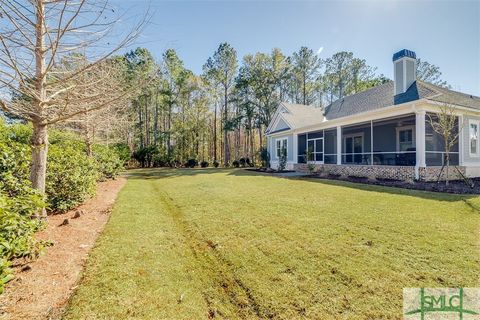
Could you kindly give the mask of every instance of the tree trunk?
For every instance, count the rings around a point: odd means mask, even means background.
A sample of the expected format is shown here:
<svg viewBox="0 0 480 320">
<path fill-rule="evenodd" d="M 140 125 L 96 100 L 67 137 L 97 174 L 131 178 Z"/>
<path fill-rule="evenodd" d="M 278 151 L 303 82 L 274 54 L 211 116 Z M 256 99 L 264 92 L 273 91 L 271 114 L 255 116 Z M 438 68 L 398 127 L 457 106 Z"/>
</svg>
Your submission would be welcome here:
<svg viewBox="0 0 480 320">
<path fill-rule="evenodd" d="M 230 160 L 230 155 L 228 133 L 226 129 L 225 130 L 225 125 L 228 119 L 228 88 L 225 84 L 224 91 L 224 141 L 224 165 L 226 166 L 229 164 Z"/>
<path fill-rule="evenodd" d="M 39 0 L 36 4 L 35 35 L 35 89 L 37 96 L 35 100 L 38 118 L 32 119 L 33 127 L 33 132 L 31 141 L 32 149 L 32 160 L 30 178 L 33 188 L 37 189 L 43 196 L 45 192 L 48 145 L 48 133 L 47 126 L 42 123 L 43 103 L 46 99 L 45 62 L 45 45 L 44 41 L 45 33 L 45 4 L 43 0 Z M 46 211 L 44 207 L 39 214 L 46 217 Z"/>
<path fill-rule="evenodd" d="M 448 188 L 449 184 L 449 173 L 450 157 L 448 151 L 446 154 L 446 185 Z"/>
<path fill-rule="evenodd" d="M 47 126 L 43 124 L 33 123 L 33 132 L 31 141 L 32 147 L 32 160 L 30 178 L 33 188 L 39 190 L 42 195 L 45 194 L 46 174 L 47 165 L 48 143 L 48 133 Z M 46 216 L 46 212 L 44 208 L 41 213 L 41 216 Z"/>
<path fill-rule="evenodd" d="M 215 101 L 214 118 L 214 122 L 213 131 L 214 129 L 213 136 L 213 159 L 215 163 L 217 160 L 217 104 Z"/>
</svg>

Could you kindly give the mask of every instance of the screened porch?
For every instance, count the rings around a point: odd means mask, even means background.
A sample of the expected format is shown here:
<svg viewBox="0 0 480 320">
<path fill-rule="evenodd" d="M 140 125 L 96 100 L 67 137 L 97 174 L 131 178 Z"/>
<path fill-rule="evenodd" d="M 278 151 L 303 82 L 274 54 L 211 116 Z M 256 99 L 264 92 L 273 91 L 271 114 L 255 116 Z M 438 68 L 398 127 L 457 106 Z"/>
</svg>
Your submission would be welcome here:
<svg viewBox="0 0 480 320">
<path fill-rule="evenodd" d="M 399 117 L 376 120 L 350 125 L 309 132 L 298 135 L 298 163 L 330 164 L 357 165 L 415 166 L 417 159 L 416 122 L 420 121 L 417 114 L 409 114 Z M 442 166 L 445 162 L 444 138 L 434 131 L 431 124 L 436 119 L 434 114 L 425 114 L 420 117 L 424 122 L 424 157 L 426 166 Z M 459 165 L 459 145 L 458 140 L 450 152 L 450 164 Z M 456 129 L 458 132 L 458 119 Z"/>
</svg>

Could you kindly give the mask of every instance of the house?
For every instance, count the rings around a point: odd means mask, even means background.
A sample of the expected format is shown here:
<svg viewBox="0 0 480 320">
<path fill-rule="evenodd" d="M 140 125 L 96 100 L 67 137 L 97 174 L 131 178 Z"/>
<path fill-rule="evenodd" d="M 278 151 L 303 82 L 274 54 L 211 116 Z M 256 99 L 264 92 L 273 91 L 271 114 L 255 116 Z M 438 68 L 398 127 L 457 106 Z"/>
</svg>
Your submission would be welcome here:
<svg viewBox="0 0 480 320">
<path fill-rule="evenodd" d="M 436 180 L 445 161 L 444 138 L 433 130 L 431 122 L 440 111 L 441 106 L 448 105 L 453 108 L 457 117 L 457 131 L 461 131 L 457 142 L 450 152 L 450 164 L 459 170 L 450 170 L 456 176 L 480 177 L 480 98 L 427 83 L 416 79 L 416 54 L 409 50 L 401 50 L 393 55 L 394 80 L 338 100 L 327 106 L 323 112 L 316 107 L 286 103 L 280 103 L 266 131 L 272 168 L 278 167 L 281 150 L 286 149 L 287 169 L 307 171 L 307 163 L 311 163 L 323 172 L 337 175 L 392 179 L 408 181 L 418 180 L 429 181 Z M 310 159 L 306 159 L 306 150 L 309 150 Z"/>
</svg>

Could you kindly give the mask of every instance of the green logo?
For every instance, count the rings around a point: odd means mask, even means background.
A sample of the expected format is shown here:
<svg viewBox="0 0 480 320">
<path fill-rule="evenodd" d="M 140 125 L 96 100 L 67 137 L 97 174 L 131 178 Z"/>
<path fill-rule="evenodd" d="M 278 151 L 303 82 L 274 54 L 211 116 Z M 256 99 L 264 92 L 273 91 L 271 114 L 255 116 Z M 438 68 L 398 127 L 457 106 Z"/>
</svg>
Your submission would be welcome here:
<svg viewBox="0 0 480 320">
<path fill-rule="evenodd" d="M 444 318 L 447 314 L 451 315 L 455 315 L 455 319 L 463 320 L 468 319 L 480 319 L 475 316 L 479 314 L 478 303 L 480 299 L 480 289 L 476 288 L 419 288 L 409 288 L 404 290 L 404 312 L 405 318 L 409 319 L 411 318 L 406 316 L 417 316 L 410 319 L 418 319 L 425 320 L 428 314 L 428 319 L 435 319 Z"/>
</svg>

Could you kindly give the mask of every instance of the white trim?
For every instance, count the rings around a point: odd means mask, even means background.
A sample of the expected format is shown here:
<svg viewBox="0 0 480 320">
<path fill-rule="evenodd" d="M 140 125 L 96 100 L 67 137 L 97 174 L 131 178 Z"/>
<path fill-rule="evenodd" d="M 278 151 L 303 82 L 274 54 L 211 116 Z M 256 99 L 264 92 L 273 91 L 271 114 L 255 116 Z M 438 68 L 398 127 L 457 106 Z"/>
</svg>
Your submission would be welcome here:
<svg viewBox="0 0 480 320">
<path fill-rule="evenodd" d="M 336 127 L 337 131 L 337 165 L 341 165 L 342 163 L 342 129 L 341 125 Z"/>
<path fill-rule="evenodd" d="M 425 151 L 426 147 L 425 141 L 426 129 L 426 110 L 421 110 L 416 112 L 415 118 L 415 122 L 416 156 L 415 175 L 416 179 L 419 179 L 419 168 L 422 167 L 422 168 L 426 167 L 426 155 Z"/>
<path fill-rule="evenodd" d="M 464 119 L 463 115 L 459 115 L 458 117 L 459 135 L 458 139 L 459 149 L 459 165 L 462 166 L 464 162 L 464 129 L 465 125 L 464 123 Z"/>
<path fill-rule="evenodd" d="M 408 130 L 412 131 L 412 142 L 413 146 L 412 147 L 416 148 L 416 142 L 415 125 L 407 125 L 409 126 L 404 126 L 396 127 L 396 148 L 397 152 L 401 151 L 400 148 L 400 140 L 399 142 L 400 135 L 400 131 L 403 131 Z"/>
<path fill-rule="evenodd" d="M 269 132 L 278 119 L 280 116 L 290 128 L 291 131 L 293 128 L 293 127 L 282 115 L 284 109 L 286 112 L 290 112 L 289 110 L 283 102 L 281 102 L 277 108 L 274 114 L 271 119 L 269 124 L 265 130 L 265 132 L 268 136 L 269 134 Z M 287 131 L 289 130 L 285 130 L 285 132 Z"/>
<path fill-rule="evenodd" d="M 322 130 L 322 137 L 318 138 L 312 138 L 308 139 L 308 135 L 307 134 L 306 145 L 308 151 L 308 145 L 309 141 L 313 141 L 314 149 L 312 152 L 314 159 L 313 161 L 309 161 L 307 158 L 306 161 L 307 163 L 318 164 L 323 164 L 324 162 L 324 133 L 323 131 L 325 130 Z M 317 152 L 316 149 L 316 141 L 318 140 L 322 140 L 322 152 Z M 316 154 L 318 153 L 322 153 L 322 159 L 321 161 L 317 161 L 316 158 Z"/>
<path fill-rule="evenodd" d="M 480 157 L 480 141 L 479 137 L 480 129 L 480 120 L 470 119 L 469 118 L 468 127 L 468 148 L 470 157 L 475 158 Z M 476 153 L 472 153 L 471 146 L 471 135 L 470 131 L 472 125 L 476 125 L 477 130 L 476 145 Z"/>
<path fill-rule="evenodd" d="M 280 146 L 281 150 L 283 147 L 286 151 L 286 157 L 288 160 L 288 137 L 282 137 L 284 138 L 279 138 L 275 139 L 275 153 L 276 159 L 280 159 L 280 157 L 278 153 L 279 149 L 278 150 L 277 142 L 280 142 Z"/>
<path fill-rule="evenodd" d="M 292 127 L 291 131 L 298 133 L 304 133 L 308 131 L 318 131 L 318 130 L 334 128 L 338 126 L 342 126 L 386 118 L 390 117 L 394 117 L 422 110 L 429 112 L 437 113 L 440 111 L 435 107 L 445 105 L 444 103 L 432 101 L 425 98 L 414 101 L 363 112 L 358 113 L 353 115 L 325 121 L 321 121 L 317 124 L 294 128 Z M 447 104 L 456 109 L 456 114 L 460 115 L 461 114 L 472 115 L 476 116 L 480 115 L 480 110 L 478 110 L 453 104 Z M 290 131 L 285 130 L 277 134 L 283 134 Z M 268 132 L 267 135 L 271 135 Z"/>
<path fill-rule="evenodd" d="M 292 136 L 292 140 L 293 154 L 293 159 L 294 163 L 298 162 L 298 136 L 295 132 Z"/>
</svg>

